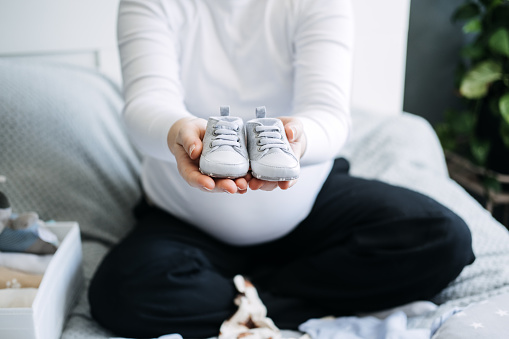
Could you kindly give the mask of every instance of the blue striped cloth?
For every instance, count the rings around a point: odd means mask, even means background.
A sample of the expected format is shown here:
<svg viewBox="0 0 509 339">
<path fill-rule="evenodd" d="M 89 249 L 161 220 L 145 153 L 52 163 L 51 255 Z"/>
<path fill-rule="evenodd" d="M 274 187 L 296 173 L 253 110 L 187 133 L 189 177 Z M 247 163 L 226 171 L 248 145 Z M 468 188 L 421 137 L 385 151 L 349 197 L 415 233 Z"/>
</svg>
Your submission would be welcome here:
<svg viewBox="0 0 509 339">
<path fill-rule="evenodd" d="M 6 227 L 0 234 L 0 251 L 7 252 L 24 252 L 31 246 L 39 239 L 38 228 L 38 224 L 34 222 L 34 224 L 25 229 L 19 230 L 14 230 L 10 228 Z"/>
</svg>

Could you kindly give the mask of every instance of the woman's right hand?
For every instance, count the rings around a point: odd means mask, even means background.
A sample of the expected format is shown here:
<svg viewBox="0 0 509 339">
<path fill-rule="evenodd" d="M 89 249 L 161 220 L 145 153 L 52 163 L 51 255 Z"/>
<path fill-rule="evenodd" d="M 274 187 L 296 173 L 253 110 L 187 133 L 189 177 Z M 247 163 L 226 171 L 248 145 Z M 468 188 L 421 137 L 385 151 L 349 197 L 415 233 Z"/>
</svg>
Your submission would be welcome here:
<svg viewBox="0 0 509 339">
<path fill-rule="evenodd" d="M 201 118 L 190 117 L 180 119 L 172 125 L 168 134 L 167 140 L 170 151 L 174 154 L 177 162 L 177 166 L 180 174 L 188 184 L 204 191 L 213 192 L 239 193 L 242 194 L 247 192 L 248 184 L 248 177 L 237 178 L 236 180 L 215 178 L 202 174 L 199 170 L 199 160 L 203 147 L 202 141 L 206 130 L 207 121 Z"/>
</svg>

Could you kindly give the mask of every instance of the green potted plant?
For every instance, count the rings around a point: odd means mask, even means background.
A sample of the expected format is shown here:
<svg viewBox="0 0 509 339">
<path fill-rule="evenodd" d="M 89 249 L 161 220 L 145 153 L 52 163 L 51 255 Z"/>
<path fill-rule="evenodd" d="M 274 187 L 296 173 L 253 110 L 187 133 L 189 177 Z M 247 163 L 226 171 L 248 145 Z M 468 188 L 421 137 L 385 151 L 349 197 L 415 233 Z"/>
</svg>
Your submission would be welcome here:
<svg viewBox="0 0 509 339">
<path fill-rule="evenodd" d="M 447 110 L 443 121 L 435 126 L 436 130 L 446 154 L 459 157 L 475 171 L 486 188 L 493 191 L 500 191 L 508 188 L 504 181 L 509 173 L 509 0 L 467 0 L 464 4 L 457 8 L 452 17 L 453 23 L 462 25 L 466 42 L 461 51 L 456 82 L 457 92 L 464 103 L 462 110 Z"/>
</svg>

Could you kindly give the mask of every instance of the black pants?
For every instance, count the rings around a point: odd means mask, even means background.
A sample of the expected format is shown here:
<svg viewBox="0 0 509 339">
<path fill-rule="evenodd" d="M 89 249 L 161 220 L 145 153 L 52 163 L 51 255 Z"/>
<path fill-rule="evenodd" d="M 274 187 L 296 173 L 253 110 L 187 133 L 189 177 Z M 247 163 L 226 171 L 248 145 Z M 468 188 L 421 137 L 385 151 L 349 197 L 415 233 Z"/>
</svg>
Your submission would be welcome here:
<svg viewBox="0 0 509 339">
<path fill-rule="evenodd" d="M 280 328 L 294 329 L 308 318 L 330 315 L 338 316 L 384 309 L 414 301 L 431 298 L 457 277 L 464 267 L 474 261 L 469 230 L 464 222 L 448 209 L 422 194 L 376 181 L 361 179 L 348 175 L 348 161 L 338 158 L 309 216 L 291 233 L 275 241 L 256 246 L 238 247 L 227 245 L 157 208 L 141 203 L 135 210 L 138 220 L 138 226 L 108 254 L 98 269 L 90 285 L 89 294 L 92 315 L 98 322 L 118 335 L 133 337 L 155 337 L 168 333 L 179 333 L 186 337 L 208 337 L 217 335 L 221 323 L 235 312 L 234 298 L 236 294 L 232 279 L 235 274 L 243 274 L 252 280 L 268 310 L 268 314 Z"/>
</svg>

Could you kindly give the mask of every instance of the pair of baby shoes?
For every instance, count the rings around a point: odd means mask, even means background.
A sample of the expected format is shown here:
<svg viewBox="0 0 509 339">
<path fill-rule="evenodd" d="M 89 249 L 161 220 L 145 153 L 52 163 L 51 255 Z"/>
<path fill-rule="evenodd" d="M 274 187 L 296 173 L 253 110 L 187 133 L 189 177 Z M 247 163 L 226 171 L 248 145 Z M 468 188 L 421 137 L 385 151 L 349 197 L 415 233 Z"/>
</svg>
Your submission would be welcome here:
<svg viewBox="0 0 509 339">
<path fill-rule="evenodd" d="M 289 143 L 281 120 L 274 118 L 267 118 L 265 106 L 256 108 L 256 118 L 246 122 L 245 127 L 242 118 L 230 116 L 229 107 L 224 106 L 220 108 L 220 115 L 209 118 L 203 142 L 203 148 L 200 160 L 200 170 L 203 174 L 220 178 L 238 178 L 246 175 L 251 167 L 251 173 L 256 178 L 269 181 L 286 181 L 298 178 L 300 170 L 300 164 Z"/>
</svg>

